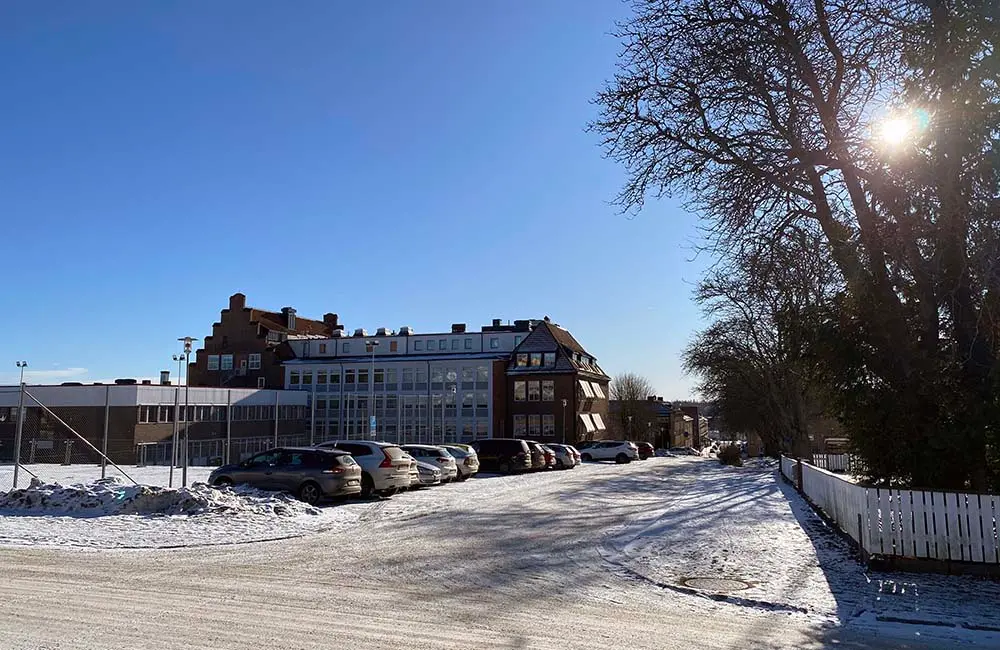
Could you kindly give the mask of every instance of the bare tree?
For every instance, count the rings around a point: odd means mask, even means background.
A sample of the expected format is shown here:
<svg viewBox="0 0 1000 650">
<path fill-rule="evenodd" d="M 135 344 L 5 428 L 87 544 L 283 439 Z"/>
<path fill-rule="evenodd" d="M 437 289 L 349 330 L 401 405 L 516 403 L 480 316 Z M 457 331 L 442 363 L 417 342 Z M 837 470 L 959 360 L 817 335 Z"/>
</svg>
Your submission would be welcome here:
<svg viewBox="0 0 1000 650">
<path fill-rule="evenodd" d="M 650 381 L 641 375 L 630 372 L 624 372 L 615 376 L 610 383 L 610 399 L 617 402 L 617 415 L 615 426 L 621 434 L 634 438 L 643 438 L 655 419 L 649 408 L 647 401 L 649 397 L 654 395 L 654 390 Z"/>
<path fill-rule="evenodd" d="M 597 97 L 603 111 L 592 127 L 602 135 L 607 154 L 625 165 L 630 176 L 618 200 L 624 210 L 640 209 L 647 198 L 681 191 L 704 217 L 710 246 L 723 260 L 742 260 L 747 246 L 778 241 L 797 229 L 818 233 L 842 288 L 816 310 L 815 337 L 802 353 L 822 358 L 816 368 L 857 448 L 873 462 L 872 477 L 938 487 L 983 489 L 988 479 L 987 450 L 1000 448 L 998 381 L 1000 369 L 1000 179 L 995 164 L 1000 126 L 1000 71 L 991 63 L 1000 45 L 1000 29 L 982 0 L 635 0 L 633 17 L 616 30 L 624 45 L 617 75 Z M 907 115 L 907 141 L 887 143 L 879 120 L 896 109 Z"/>
</svg>

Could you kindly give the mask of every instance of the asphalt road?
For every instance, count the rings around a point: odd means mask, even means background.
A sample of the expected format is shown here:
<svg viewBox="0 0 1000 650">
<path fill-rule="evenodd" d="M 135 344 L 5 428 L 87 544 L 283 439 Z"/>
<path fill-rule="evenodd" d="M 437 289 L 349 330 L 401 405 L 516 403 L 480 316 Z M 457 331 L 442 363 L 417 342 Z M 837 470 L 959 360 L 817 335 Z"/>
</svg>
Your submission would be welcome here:
<svg viewBox="0 0 1000 650">
<path fill-rule="evenodd" d="M 596 551 L 602 536 L 666 494 L 623 493 L 615 476 L 676 471 L 677 459 L 658 459 L 626 466 L 592 465 L 565 472 L 502 478 L 482 478 L 373 503 L 349 505 L 362 511 L 359 523 L 351 529 L 278 542 L 158 551 L 109 551 L 0 548 L 0 647 L 4 650 L 230 649 L 429 648 L 877 648 L 928 647 L 822 625 L 807 617 L 737 606 L 666 590 L 612 570 Z"/>
</svg>

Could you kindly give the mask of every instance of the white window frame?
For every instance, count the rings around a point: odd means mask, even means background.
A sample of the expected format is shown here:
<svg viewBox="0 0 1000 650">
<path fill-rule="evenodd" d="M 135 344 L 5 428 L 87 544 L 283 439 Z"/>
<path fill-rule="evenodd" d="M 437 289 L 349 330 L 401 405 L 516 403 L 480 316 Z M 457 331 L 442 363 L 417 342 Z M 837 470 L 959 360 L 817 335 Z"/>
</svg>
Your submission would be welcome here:
<svg viewBox="0 0 1000 650">
<path fill-rule="evenodd" d="M 266 382 L 266 378 L 264 377 L 258 377 L 257 380 L 257 389 L 261 389 L 265 388 Z"/>
<path fill-rule="evenodd" d="M 211 371 L 215 371 L 219 370 L 220 364 L 220 355 L 207 355 L 207 370 Z"/>
<path fill-rule="evenodd" d="M 490 349 L 499 349 L 500 347 L 500 342 L 499 337 L 491 337 L 490 340 Z"/>
<path fill-rule="evenodd" d="M 223 354 L 220 358 L 220 370 L 233 370 L 233 363 L 234 359 L 232 354 Z"/>
</svg>

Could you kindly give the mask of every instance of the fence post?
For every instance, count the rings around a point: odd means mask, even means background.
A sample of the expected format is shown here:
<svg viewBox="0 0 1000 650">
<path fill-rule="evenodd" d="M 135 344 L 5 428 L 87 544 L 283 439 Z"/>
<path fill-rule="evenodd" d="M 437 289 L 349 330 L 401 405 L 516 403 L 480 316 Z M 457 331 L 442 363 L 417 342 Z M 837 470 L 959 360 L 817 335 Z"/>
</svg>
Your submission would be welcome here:
<svg viewBox="0 0 1000 650">
<path fill-rule="evenodd" d="M 67 466 L 71 465 L 71 459 L 73 440 L 65 440 L 65 454 L 64 465 Z"/>
<path fill-rule="evenodd" d="M 227 392 L 226 424 L 226 432 L 225 453 L 224 464 L 230 464 L 231 435 L 232 411 L 232 403 L 231 388 Z"/>
<path fill-rule="evenodd" d="M 863 562 L 867 562 L 866 551 L 865 553 L 863 530 L 862 515 L 859 511 L 857 515 L 858 541 L 860 560 Z"/>
<path fill-rule="evenodd" d="M 802 461 L 801 457 L 796 457 L 796 485 L 799 492 L 803 494 L 803 474 Z"/>
<path fill-rule="evenodd" d="M 17 490 L 19 472 L 21 447 L 24 421 L 25 414 L 24 405 L 25 385 L 23 380 L 20 385 L 19 400 L 14 446 L 15 446 L 14 455 L 13 484 L 12 488 Z"/>
<path fill-rule="evenodd" d="M 34 464 L 36 456 L 36 439 L 32 438 L 29 442 L 29 464 Z M 15 485 L 16 488 L 16 482 Z"/>
<path fill-rule="evenodd" d="M 310 446 L 314 445 L 315 431 L 316 407 L 316 385 L 315 381 L 312 385 L 310 427 Z"/>
<path fill-rule="evenodd" d="M 274 429 L 274 447 L 278 447 L 278 437 L 280 401 L 280 397 L 278 391 L 275 391 L 275 402 Z"/>
<path fill-rule="evenodd" d="M 109 430 L 110 400 L 110 386 L 106 386 L 106 395 L 104 415 L 103 429 L 102 446 L 101 451 L 102 455 L 101 462 L 101 479 L 106 478 L 107 454 Z"/>
<path fill-rule="evenodd" d="M 179 385 L 175 390 L 175 398 L 173 414 L 173 422 L 171 444 L 171 451 L 170 466 L 168 482 L 168 487 L 172 488 L 174 471 L 177 464 L 178 456 L 178 443 L 179 431 L 178 427 L 179 409 Z M 159 406 L 156 406 L 157 410 L 159 410 Z"/>
</svg>

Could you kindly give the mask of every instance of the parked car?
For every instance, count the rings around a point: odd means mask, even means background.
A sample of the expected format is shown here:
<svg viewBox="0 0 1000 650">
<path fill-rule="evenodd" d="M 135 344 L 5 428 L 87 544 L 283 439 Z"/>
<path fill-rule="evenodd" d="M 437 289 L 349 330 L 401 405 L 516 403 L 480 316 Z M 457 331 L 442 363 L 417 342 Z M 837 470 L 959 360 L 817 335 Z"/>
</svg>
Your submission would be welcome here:
<svg viewBox="0 0 1000 650">
<path fill-rule="evenodd" d="M 510 473 L 528 470 L 532 468 L 531 451 L 527 444 L 524 440 L 509 438 L 491 438 L 474 441 L 471 445 L 476 452 L 480 463 L 480 471 L 494 471 L 504 473 Z"/>
<path fill-rule="evenodd" d="M 272 449 L 255 455 L 241 462 L 217 468 L 210 475 L 208 481 L 210 485 L 219 486 L 246 484 L 259 489 L 290 492 L 306 503 L 315 504 L 326 498 L 344 497 L 360 493 L 362 489 L 362 469 L 349 452 L 336 450 L 292 447 Z"/>
<path fill-rule="evenodd" d="M 410 486 L 410 464 L 412 460 L 399 445 L 383 442 L 353 440 L 349 441 L 329 441 L 318 444 L 317 448 L 334 448 L 349 452 L 362 469 L 361 486 L 361 496 L 368 497 L 377 494 L 383 496 L 390 496 Z"/>
<path fill-rule="evenodd" d="M 420 487 L 436 485 L 442 483 L 442 472 L 439 467 L 431 463 L 418 460 L 415 463 L 418 474 L 417 482 L 412 487 Z"/>
<path fill-rule="evenodd" d="M 637 445 L 639 456 L 640 459 L 644 460 L 654 456 L 655 454 L 655 449 L 651 443 L 647 442 L 638 442 Z"/>
<path fill-rule="evenodd" d="M 404 491 L 407 489 L 412 489 L 419 486 L 420 483 L 419 478 L 419 473 L 417 464 L 417 460 L 408 454 L 406 456 L 410 462 L 409 472 L 410 484 L 407 488 L 401 488 L 400 491 Z"/>
<path fill-rule="evenodd" d="M 571 469 L 577 466 L 580 462 L 571 446 L 559 444 L 550 444 L 545 445 L 554 451 L 555 457 L 555 467 L 558 469 Z"/>
<path fill-rule="evenodd" d="M 478 473 L 480 465 L 476 452 L 469 445 L 454 445 L 450 444 L 444 446 L 455 459 L 457 464 L 458 472 L 457 480 L 462 481 Z"/>
<path fill-rule="evenodd" d="M 620 464 L 629 462 L 639 459 L 638 449 L 636 445 L 630 441 L 610 440 L 604 440 L 600 441 L 594 441 L 581 450 L 582 461 L 601 460 L 613 460 Z"/>
<path fill-rule="evenodd" d="M 536 470 L 542 470 L 547 468 L 547 463 L 545 453 L 540 444 L 533 441 L 527 440 L 526 442 L 529 448 L 531 456 L 531 469 Z"/>
<path fill-rule="evenodd" d="M 573 445 L 564 445 L 575 455 L 576 465 L 581 464 L 582 460 L 581 452 Z"/>
<path fill-rule="evenodd" d="M 456 459 L 445 448 L 441 446 L 414 444 L 402 445 L 402 449 L 408 454 L 413 457 L 419 462 L 429 463 L 438 467 L 441 471 L 441 482 L 448 482 L 457 478 L 458 474 Z"/>
<path fill-rule="evenodd" d="M 540 443 L 540 447 L 541 447 L 545 455 L 546 466 L 549 468 L 555 468 L 556 464 L 555 459 L 556 461 L 555 451 L 549 445 Z"/>
</svg>

